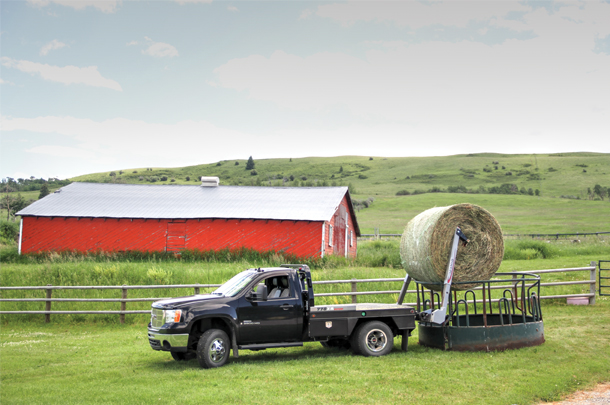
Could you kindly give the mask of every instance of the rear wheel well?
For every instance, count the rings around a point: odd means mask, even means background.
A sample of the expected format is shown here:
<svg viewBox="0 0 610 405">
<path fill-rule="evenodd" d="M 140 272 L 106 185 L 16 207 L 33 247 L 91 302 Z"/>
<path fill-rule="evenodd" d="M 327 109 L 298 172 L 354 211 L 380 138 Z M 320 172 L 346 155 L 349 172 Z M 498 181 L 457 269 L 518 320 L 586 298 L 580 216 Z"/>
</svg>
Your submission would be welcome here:
<svg viewBox="0 0 610 405">
<path fill-rule="evenodd" d="M 352 335 L 360 325 L 367 322 L 373 321 L 377 321 L 385 323 L 391 330 L 394 336 L 397 336 L 401 334 L 401 332 L 398 328 L 394 320 L 390 317 L 383 317 L 379 318 L 360 318 L 354 327 L 353 331 L 352 329 Z"/>
<path fill-rule="evenodd" d="M 228 322 L 221 318 L 204 318 L 194 321 L 189 335 L 188 350 L 191 351 L 196 351 L 198 343 L 200 338 L 207 330 L 214 329 L 218 329 L 224 331 L 228 335 L 230 340 L 232 337 L 232 330 Z"/>
</svg>

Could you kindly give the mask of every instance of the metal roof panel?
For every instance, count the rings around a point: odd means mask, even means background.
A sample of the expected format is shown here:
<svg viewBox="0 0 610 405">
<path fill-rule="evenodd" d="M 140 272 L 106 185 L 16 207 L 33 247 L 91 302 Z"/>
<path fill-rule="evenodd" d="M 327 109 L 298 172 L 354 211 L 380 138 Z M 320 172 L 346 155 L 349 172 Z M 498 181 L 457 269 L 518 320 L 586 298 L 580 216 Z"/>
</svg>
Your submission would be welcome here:
<svg viewBox="0 0 610 405">
<path fill-rule="evenodd" d="M 197 218 L 227 218 L 329 221 L 348 190 L 348 187 L 264 187 L 230 186 L 207 187 L 184 185 L 149 185 L 82 183 L 77 182 L 64 187 L 18 212 L 22 216 L 71 217 L 144 218 L 182 219 Z"/>
</svg>

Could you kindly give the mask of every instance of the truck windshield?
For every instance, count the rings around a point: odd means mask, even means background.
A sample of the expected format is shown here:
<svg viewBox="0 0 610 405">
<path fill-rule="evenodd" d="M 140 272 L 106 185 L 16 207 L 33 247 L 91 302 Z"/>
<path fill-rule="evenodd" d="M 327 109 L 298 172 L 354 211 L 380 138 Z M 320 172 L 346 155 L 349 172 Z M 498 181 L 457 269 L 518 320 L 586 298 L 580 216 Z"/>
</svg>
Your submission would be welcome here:
<svg viewBox="0 0 610 405">
<path fill-rule="evenodd" d="M 233 297 L 239 293 L 257 276 L 257 272 L 245 271 L 236 275 L 212 293 L 214 295 L 221 295 L 229 297 Z"/>
</svg>

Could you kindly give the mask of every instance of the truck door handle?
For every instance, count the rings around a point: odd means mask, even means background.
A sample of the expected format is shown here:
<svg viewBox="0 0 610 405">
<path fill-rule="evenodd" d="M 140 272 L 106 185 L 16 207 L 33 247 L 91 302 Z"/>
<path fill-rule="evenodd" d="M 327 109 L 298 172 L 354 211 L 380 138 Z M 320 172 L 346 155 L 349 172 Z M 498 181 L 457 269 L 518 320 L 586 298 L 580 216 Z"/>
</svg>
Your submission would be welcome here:
<svg viewBox="0 0 610 405">
<path fill-rule="evenodd" d="M 288 304 L 285 304 L 281 305 L 281 307 L 282 309 L 286 310 L 293 307 L 295 305 Z"/>
</svg>

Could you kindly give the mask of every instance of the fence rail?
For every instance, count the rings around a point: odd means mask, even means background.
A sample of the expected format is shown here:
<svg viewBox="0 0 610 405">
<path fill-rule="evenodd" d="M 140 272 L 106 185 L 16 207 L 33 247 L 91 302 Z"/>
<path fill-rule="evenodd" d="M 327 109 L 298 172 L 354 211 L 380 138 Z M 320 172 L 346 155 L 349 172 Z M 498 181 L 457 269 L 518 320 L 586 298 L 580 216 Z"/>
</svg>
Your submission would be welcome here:
<svg viewBox="0 0 610 405">
<path fill-rule="evenodd" d="M 45 314 L 45 322 L 50 322 L 50 314 L 115 314 L 120 316 L 120 322 L 125 323 L 125 315 L 138 314 L 148 314 L 151 310 L 126 310 L 126 304 L 130 302 L 151 302 L 172 297 L 128 298 L 128 291 L 140 289 L 163 289 L 178 288 L 193 289 L 194 294 L 200 294 L 201 289 L 219 287 L 221 284 L 180 284 L 176 285 L 88 286 L 22 286 L 0 287 L 0 291 L 21 290 L 45 290 L 46 298 L 0 298 L 0 302 L 45 302 L 45 310 L 19 311 L 0 311 L 0 314 Z M 597 262 L 591 262 L 589 267 L 537 270 L 524 271 L 521 273 L 542 274 L 569 272 L 578 272 L 589 271 L 589 279 L 581 280 L 540 283 L 543 289 L 566 285 L 590 285 L 588 293 L 550 295 L 542 295 L 539 299 L 582 298 L 588 298 L 590 304 L 595 304 Z M 357 303 L 357 296 L 399 294 L 401 290 L 358 291 L 358 284 L 389 282 L 404 282 L 404 278 L 375 278 L 368 279 L 332 280 L 312 281 L 316 285 L 350 284 L 350 291 L 323 293 L 316 293 L 315 297 L 327 297 L 350 296 L 352 303 Z M 79 310 L 65 311 L 51 310 L 52 302 L 120 302 L 120 310 Z M 52 298 L 53 290 L 110 290 L 108 289 L 121 290 L 121 298 Z M 513 287 L 511 285 L 499 285 L 491 287 L 491 289 L 501 289 Z M 417 290 L 409 290 L 406 292 L 416 294 Z M 476 290 L 481 289 L 481 286 L 473 289 Z M 415 305 L 415 303 L 409 303 L 406 305 Z"/>
</svg>

